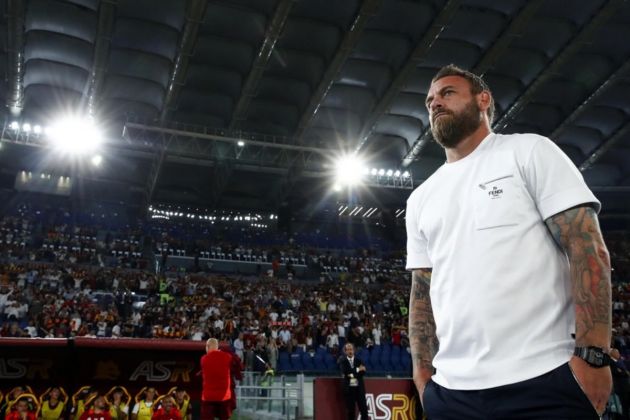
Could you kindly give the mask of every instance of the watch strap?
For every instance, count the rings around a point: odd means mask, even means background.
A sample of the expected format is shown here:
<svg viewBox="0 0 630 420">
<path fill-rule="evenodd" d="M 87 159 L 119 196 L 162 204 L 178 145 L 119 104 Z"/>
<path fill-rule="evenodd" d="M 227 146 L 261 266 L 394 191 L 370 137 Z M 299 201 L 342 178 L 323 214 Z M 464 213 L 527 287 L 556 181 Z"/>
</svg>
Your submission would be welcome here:
<svg viewBox="0 0 630 420">
<path fill-rule="evenodd" d="M 584 360 L 591 366 L 596 368 L 600 368 L 604 367 L 609 366 L 611 360 L 609 355 L 607 351 L 600 347 L 590 346 L 585 347 L 576 347 L 574 351 L 574 355 Z"/>
</svg>

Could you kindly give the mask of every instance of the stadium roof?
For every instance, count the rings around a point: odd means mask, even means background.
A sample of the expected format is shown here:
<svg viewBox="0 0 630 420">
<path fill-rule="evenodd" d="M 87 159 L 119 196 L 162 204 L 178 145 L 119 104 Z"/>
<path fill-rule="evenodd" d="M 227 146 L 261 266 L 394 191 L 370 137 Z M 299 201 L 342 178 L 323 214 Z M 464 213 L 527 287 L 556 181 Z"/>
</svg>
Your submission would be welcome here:
<svg viewBox="0 0 630 420">
<path fill-rule="evenodd" d="M 108 149 L 102 169 L 81 172 L 83 187 L 98 194 L 118 194 L 126 200 L 150 202 L 177 202 L 206 207 L 275 209 L 284 202 L 296 207 L 319 201 L 328 192 L 330 157 L 344 150 L 367 154 L 375 166 L 411 170 L 416 184 L 427 178 L 444 160 L 443 152 L 431 138 L 424 101 L 431 77 L 440 66 L 453 63 L 482 74 L 492 88 L 497 104 L 496 132 L 534 132 L 550 137 L 570 156 L 604 204 L 603 217 L 615 224 L 630 219 L 630 2 L 622 0 L 561 1 L 557 0 L 159 0 L 2 0 L 0 24 L 3 41 L 0 69 L 6 73 L 0 84 L 0 98 L 5 104 L 5 129 L 12 120 L 46 125 L 63 110 L 88 112 L 108 128 Z M 0 162 L 4 185 L 22 168 L 40 165 L 52 172 L 61 170 L 62 162 L 42 163 L 47 149 L 27 147 L 4 130 Z M 402 206 L 409 190 L 374 189 L 361 200 L 375 200 L 384 206 Z"/>
</svg>

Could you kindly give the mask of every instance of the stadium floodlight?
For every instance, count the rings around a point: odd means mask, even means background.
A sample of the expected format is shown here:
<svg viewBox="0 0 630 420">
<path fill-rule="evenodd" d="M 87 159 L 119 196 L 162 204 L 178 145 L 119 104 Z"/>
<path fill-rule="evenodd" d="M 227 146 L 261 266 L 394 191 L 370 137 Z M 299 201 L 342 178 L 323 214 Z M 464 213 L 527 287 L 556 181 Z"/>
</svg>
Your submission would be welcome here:
<svg viewBox="0 0 630 420">
<path fill-rule="evenodd" d="M 245 142 L 241 140 L 240 139 L 237 143 L 238 148 L 239 147 L 243 147 L 245 146 Z"/>
<path fill-rule="evenodd" d="M 39 125 L 34 125 L 33 130 L 34 133 L 37 134 L 41 134 L 42 130 L 42 127 Z"/>
<path fill-rule="evenodd" d="M 394 173 L 395 178 L 396 177 L 400 177 L 401 173 L 400 170 L 396 170 Z"/>
<path fill-rule="evenodd" d="M 390 169 L 388 171 L 387 169 L 386 175 L 389 177 L 393 176 L 394 171 Z"/>
<path fill-rule="evenodd" d="M 378 175 L 381 176 L 385 175 L 385 171 L 384 169 L 380 169 L 378 172 Z"/>
<path fill-rule="evenodd" d="M 402 177 L 405 178 L 409 178 L 410 176 L 410 175 L 409 171 L 405 171 L 402 173 Z"/>
<path fill-rule="evenodd" d="M 97 150 L 102 141 L 102 134 L 98 128 L 91 119 L 74 117 L 67 117 L 61 119 L 51 127 L 50 135 L 50 139 L 53 145 L 62 152 L 79 155 L 85 154 Z"/>
<path fill-rule="evenodd" d="M 98 155 L 94 155 L 91 159 L 91 163 L 93 164 L 93 166 L 97 167 L 101 165 L 103 159 L 102 156 L 97 154 Z"/>
<path fill-rule="evenodd" d="M 29 133 L 31 130 L 31 125 L 28 123 L 24 123 L 22 126 L 22 131 Z"/>
<path fill-rule="evenodd" d="M 17 131 L 20 129 L 20 125 L 18 121 L 12 121 L 9 126 L 12 130 Z"/>
<path fill-rule="evenodd" d="M 376 176 L 378 173 L 378 169 L 376 168 L 372 168 L 370 173 L 371 173 L 372 176 Z"/>
<path fill-rule="evenodd" d="M 342 189 L 341 185 L 337 183 L 335 183 L 332 188 L 334 192 L 340 192 Z"/>
<path fill-rule="evenodd" d="M 345 155 L 339 158 L 335 163 L 335 183 L 341 186 L 345 185 L 352 186 L 360 183 L 364 173 L 364 162 L 356 155 L 353 154 L 349 155 Z"/>
</svg>

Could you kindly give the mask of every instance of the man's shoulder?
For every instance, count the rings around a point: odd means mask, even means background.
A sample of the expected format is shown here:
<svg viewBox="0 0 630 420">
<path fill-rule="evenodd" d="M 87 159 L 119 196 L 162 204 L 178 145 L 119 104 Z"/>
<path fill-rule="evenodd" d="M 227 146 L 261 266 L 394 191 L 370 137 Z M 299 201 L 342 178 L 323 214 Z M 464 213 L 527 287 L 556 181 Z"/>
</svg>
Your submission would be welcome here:
<svg viewBox="0 0 630 420">
<path fill-rule="evenodd" d="M 541 142 L 551 142 L 550 138 L 534 133 L 515 133 L 511 134 L 496 134 L 495 140 L 493 143 L 493 148 L 498 151 L 507 150 L 511 151 L 516 154 L 523 154 L 528 155 L 537 144 Z"/>
</svg>

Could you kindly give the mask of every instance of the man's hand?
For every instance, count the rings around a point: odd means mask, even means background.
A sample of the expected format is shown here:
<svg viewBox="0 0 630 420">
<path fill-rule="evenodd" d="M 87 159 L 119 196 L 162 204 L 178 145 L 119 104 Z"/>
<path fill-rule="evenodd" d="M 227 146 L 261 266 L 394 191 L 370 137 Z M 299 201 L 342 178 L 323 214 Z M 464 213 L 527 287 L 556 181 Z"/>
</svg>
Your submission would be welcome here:
<svg viewBox="0 0 630 420">
<path fill-rule="evenodd" d="M 569 363 L 572 371 L 578 383 L 589 400 L 599 415 L 603 413 L 612 390 L 612 375 L 609 367 L 597 368 L 592 367 L 579 357 L 573 356 Z"/>
<path fill-rule="evenodd" d="M 423 396 L 425 388 L 427 383 L 431 380 L 432 372 L 427 369 L 419 367 L 414 367 L 413 376 L 413 380 L 415 385 L 417 389 L 421 404 L 423 406 Z"/>
</svg>

